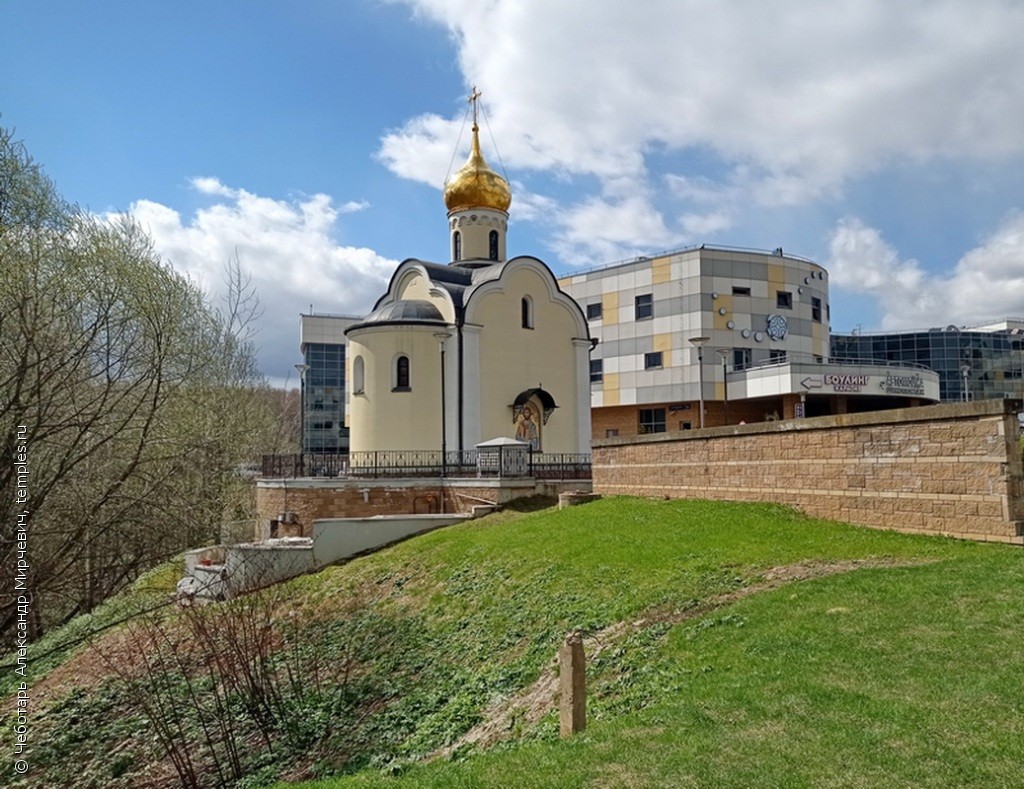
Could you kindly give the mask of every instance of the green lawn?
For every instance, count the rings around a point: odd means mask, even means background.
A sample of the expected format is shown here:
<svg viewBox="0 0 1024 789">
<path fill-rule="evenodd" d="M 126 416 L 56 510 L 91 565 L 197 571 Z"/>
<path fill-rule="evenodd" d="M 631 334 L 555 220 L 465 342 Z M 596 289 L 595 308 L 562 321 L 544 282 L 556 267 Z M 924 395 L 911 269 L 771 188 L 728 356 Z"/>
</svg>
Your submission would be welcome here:
<svg viewBox="0 0 1024 789">
<path fill-rule="evenodd" d="M 533 730 L 488 751 L 396 770 L 397 778 L 375 769 L 309 786 L 767 786 L 1024 785 L 1018 754 L 1024 727 L 1024 652 L 1017 647 L 1024 630 L 1024 558 L 1019 549 L 905 536 L 810 520 L 783 508 L 697 502 L 660 503 L 621 499 L 539 517 L 487 535 L 434 535 L 449 549 L 467 537 L 465 559 L 475 548 L 486 552 L 492 578 L 503 572 L 516 579 L 504 605 L 468 606 L 471 621 L 485 623 L 492 637 L 529 619 L 547 635 L 539 652 L 549 659 L 557 647 L 557 634 L 574 626 L 594 630 L 647 609 L 682 608 L 754 582 L 768 568 L 800 563 L 887 557 L 898 566 L 860 569 L 792 583 L 712 610 L 703 617 L 637 630 L 590 666 L 589 728 L 568 742 L 557 740 L 554 713 Z M 480 578 L 488 570 L 463 563 L 462 570 Z M 518 539 L 528 535 L 538 550 L 525 552 Z"/>
<path fill-rule="evenodd" d="M 813 520 L 782 507 L 733 503 L 658 501 L 617 498 L 560 511 L 509 513 L 431 533 L 368 557 L 287 583 L 276 592 L 307 653 L 351 657 L 345 684 L 302 699 L 300 736 L 244 754 L 249 787 L 309 776 L 335 776 L 306 786 L 901 786 L 1024 785 L 1018 754 L 1024 703 L 1024 603 L 1024 555 L 1019 548 L 896 534 Z M 33 760 L 40 786 L 70 762 L 103 786 L 131 786 L 155 751 L 125 752 L 125 736 L 148 728 L 111 684 L 73 692 L 36 721 Z M 588 656 L 588 730 L 568 740 L 558 740 L 556 714 L 544 705 L 538 720 L 517 712 L 508 718 L 504 740 L 484 747 L 458 745 L 463 735 L 548 670 L 565 633 L 576 628 L 601 639 Z M 104 774 L 103 754 L 118 745 L 117 773 Z M 455 755 L 424 760 L 448 745 Z"/>
</svg>

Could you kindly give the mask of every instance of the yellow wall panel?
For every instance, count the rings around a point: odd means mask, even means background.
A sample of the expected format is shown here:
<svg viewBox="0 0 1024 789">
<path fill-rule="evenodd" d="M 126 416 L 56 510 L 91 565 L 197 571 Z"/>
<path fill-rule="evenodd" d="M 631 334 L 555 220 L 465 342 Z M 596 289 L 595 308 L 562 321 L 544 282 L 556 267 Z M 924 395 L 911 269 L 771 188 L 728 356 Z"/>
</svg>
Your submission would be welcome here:
<svg viewBox="0 0 1024 789">
<path fill-rule="evenodd" d="M 717 330 L 728 330 L 727 325 L 728 321 L 733 319 L 734 300 L 732 295 L 723 295 L 713 301 L 713 328 Z M 727 311 L 725 315 L 721 315 L 719 310 L 723 308 Z"/>
<path fill-rule="evenodd" d="M 602 320 L 605 325 L 614 324 L 618 324 L 619 292 L 602 293 Z"/>
<path fill-rule="evenodd" d="M 603 401 L 605 406 L 618 405 L 620 401 L 619 388 L 619 373 L 604 374 L 603 385 Z"/>
<path fill-rule="evenodd" d="M 671 279 L 671 258 L 666 257 L 655 260 L 652 265 L 652 283 L 657 284 L 668 283 Z"/>
</svg>

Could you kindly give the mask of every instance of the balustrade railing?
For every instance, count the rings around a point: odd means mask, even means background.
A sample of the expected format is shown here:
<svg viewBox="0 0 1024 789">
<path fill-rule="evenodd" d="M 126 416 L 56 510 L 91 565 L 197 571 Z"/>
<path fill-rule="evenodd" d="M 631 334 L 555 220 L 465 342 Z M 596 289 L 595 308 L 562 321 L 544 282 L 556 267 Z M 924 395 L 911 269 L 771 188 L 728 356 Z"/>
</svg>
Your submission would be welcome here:
<svg viewBox="0 0 1024 789">
<path fill-rule="evenodd" d="M 261 466 L 261 478 L 336 477 L 358 478 L 399 477 L 463 477 L 496 476 L 501 472 L 478 468 L 478 450 L 472 450 L 446 452 L 423 450 L 391 450 L 352 452 L 346 455 L 305 453 L 301 454 L 263 455 Z M 525 476 L 543 479 L 589 479 L 591 475 L 591 456 L 587 453 L 553 453 L 529 452 Z"/>
</svg>

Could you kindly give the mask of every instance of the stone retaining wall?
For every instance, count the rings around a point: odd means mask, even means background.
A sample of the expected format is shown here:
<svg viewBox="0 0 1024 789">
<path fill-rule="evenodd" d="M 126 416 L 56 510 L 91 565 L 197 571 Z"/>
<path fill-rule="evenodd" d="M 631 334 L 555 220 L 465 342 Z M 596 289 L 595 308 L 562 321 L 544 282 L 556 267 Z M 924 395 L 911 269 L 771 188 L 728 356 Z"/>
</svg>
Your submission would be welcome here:
<svg viewBox="0 0 1024 789">
<path fill-rule="evenodd" d="M 502 504 L 514 499 L 537 495 L 556 496 L 567 490 L 590 490 L 590 480 L 547 481 L 530 478 L 419 478 L 397 479 L 300 478 L 296 479 L 259 479 L 256 484 L 256 504 L 259 521 L 257 540 L 270 536 L 271 523 L 284 513 L 292 513 L 292 522 L 275 524 L 276 536 L 311 536 L 313 520 L 332 518 L 363 518 L 381 515 L 417 515 L 447 513 L 471 513 L 473 506 L 491 502 Z"/>
<path fill-rule="evenodd" d="M 814 517 L 834 519 L 867 526 L 982 540 L 1024 544 L 1024 472 L 1018 440 L 1018 401 L 985 401 L 785 421 L 595 441 L 593 451 L 594 493 L 775 502 L 791 505 Z"/>
</svg>

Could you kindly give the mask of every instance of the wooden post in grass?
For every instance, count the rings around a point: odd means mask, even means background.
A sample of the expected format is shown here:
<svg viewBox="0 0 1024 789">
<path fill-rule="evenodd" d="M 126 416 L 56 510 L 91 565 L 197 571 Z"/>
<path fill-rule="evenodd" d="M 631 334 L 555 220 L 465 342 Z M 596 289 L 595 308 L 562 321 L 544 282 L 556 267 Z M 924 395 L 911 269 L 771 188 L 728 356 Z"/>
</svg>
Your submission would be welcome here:
<svg viewBox="0 0 1024 789">
<path fill-rule="evenodd" d="M 582 636 L 578 631 L 567 635 L 559 653 L 560 693 L 560 737 L 567 737 L 584 730 L 586 725 L 585 695 L 586 691 L 585 662 Z"/>
</svg>

